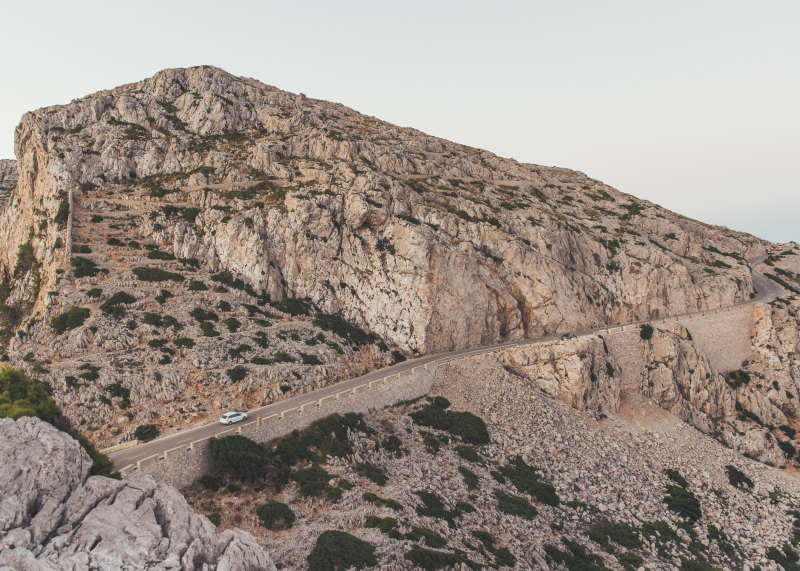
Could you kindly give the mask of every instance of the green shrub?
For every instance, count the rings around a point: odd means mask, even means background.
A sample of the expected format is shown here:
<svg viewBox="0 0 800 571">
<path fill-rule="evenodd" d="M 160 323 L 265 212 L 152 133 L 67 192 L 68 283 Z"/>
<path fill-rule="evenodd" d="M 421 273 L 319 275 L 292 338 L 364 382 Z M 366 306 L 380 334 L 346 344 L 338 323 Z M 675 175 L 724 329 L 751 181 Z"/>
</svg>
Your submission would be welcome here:
<svg viewBox="0 0 800 571">
<path fill-rule="evenodd" d="M 69 330 L 82 326 L 91 313 L 89 309 L 75 306 L 64 313 L 60 314 L 51 321 L 51 325 L 55 332 L 60 335 Z"/>
<path fill-rule="evenodd" d="M 93 223 L 98 223 L 103 221 L 105 219 L 100 215 L 92 215 L 90 218 L 90 222 Z"/>
<path fill-rule="evenodd" d="M 666 474 L 669 478 L 679 486 L 684 488 L 688 488 L 689 486 L 688 482 L 682 476 L 677 470 L 667 469 Z"/>
<path fill-rule="evenodd" d="M 369 463 L 365 462 L 363 463 L 359 463 L 355 465 L 355 471 L 360 475 L 366 477 L 380 486 L 384 486 L 387 482 L 387 477 L 385 471 L 381 468 Z"/>
<path fill-rule="evenodd" d="M 69 211 L 70 209 L 68 200 L 64 199 L 60 203 L 57 211 L 54 217 L 54 222 L 59 225 L 67 222 L 69 215 Z"/>
<path fill-rule="evenodd" d="M 539 480 L 537 468 L 527 465 L 519 455 L 507 465 L 499 468 L 499 472 L 513 484 L 515 488 L 521 492 L 527 493 L 534 497 L 539 501 L 547 505 L 556 506 L 561 502 L 552 484 Z"/>
<path fill-rule="evenodd" d="M 474 463 L 478 463 L 482 460 L 475 448 L 471 446 L 465 445 L 457 445 L 455 448 L 456 453 L 463 459 Z"/>
<path fill-rule="evenodd" d="M 677 513 L 681 516 L 695 522 L 701 517 L 702 512 L 699 500 L 689 491 L 679 486 L 669 486 L 667 489 L 667 495 L 664 500 L 668 508 Z"/>
<path fill-rule="evenodd" d="M 507 514 L 521 517 L 527 520 L 531 520 L 539 513 L 536 509 L 528 500 L 523 497 L 511 495 L 499 490 L 495 490 L 494 494 L 498 502 L 498 509 Z"/>
<path fill-rule="evenodd" d="M 738 488 L 743 489 L 746 487 L 752 489 L 754 485 L 752 480 L 734 466 L 728 465 L 726 468 L 730 484 Z"/>
<path fill-rule="evenodd" d="M 209 514 L 208 513 L 207 517 L 211 523 L 218 527 L 220 525 L 221 521 L 221 514 L 218 512 L 214 512 Z"/>
<path fill-rule="evenodd" d="M 473 489 L 477 487 L 479 482 L 479 477 L 473 472 L 460 465 L 458 469 L 462 476 L 465 484 L 469 489 Z"/>
<path fill-rule="evenodd" d="M 204 489 L 214 491 L 218 491 L 222 484 L 222 483 L 219 477 L 207 474 L 202 476 L 197 481 L 202 485 Z"/>
<path fill-rule="evenodd" d="M 0 418 L 9 418 L 16 419 L 26 416 L 37 417 L 48 422 L 52 423 L 59 414 L 58 408 L 51 395 L 50 387 L 44 383 L 37 382 L 33 380 L 23 372 L 4 365 L 0 370 Z"/>
<path fill-rule="evenodd" d="M 184 220 L 191 223 L 195 223 L 196 218 L 201 211 L 199 208 L 193 207 L 188 207 L 183 209 L 180 215 Z"/>
<path fill-rule="evenodd" d="M 231 369 L 226 370 L 227 376 L 234 382 L 238 382 L 242 380 L 246 377 L 248 373 L 248 369 L 244 367 L 238 366 Z"/>
<path fill-rule="evenodd" d="M 424 548 L 415 544 L 405 555 L 405 558 L 415 566 L 426 571 L 433 571 L 448 568 L 461 568 L 462 563 L 474 569 L 479 566 L 471 561 L 462 553 L 442 552 Z"/>
<path fill-rule="evenodd" d="M 261 445 L 241 435 L 230 435 L 220 439 L 210 438 L 208 445 L 209 454 L 216 468 L 227 472 L 236 478 L 245 479 L 252 479 L 263 474 L 266 467 L 267 452 Z"/>
<path fill-rule="evenodd" d="M 479 445 L 490 443 L 488 431 L 483 420 L 468 412 L 456 412 L 446 410 L 435 402 L 410 414 L 415 424 L 447 431 L 462 438 L 467 443 Z"/>
<path fill-rule="evenodd" d="M 322 533 L 318 538 L 315 546 L 307 558 L 309 571 L 319 571 L 344 570 L 352 568 L 360 569 L 366 567 L 377 565 L 374 546 L 348 533 L 334 530 L 329 530 Z"/>
<path fill-rule="evenodd" d="M 95 299 L 100 297 L 104 291 L 100 288 L 92 288 L 86 291 L 86 293 L 87 297 Z"/>
<path fill-rule="evenodd" d="M 176 258 L 174 255 L 167 252 L 163 252 L 157 249 L 153 249 L 147 252 L 147 258 L 149 259 L 171 261 L 175 260 Z"/>
<path fill-rule="evenodd" d="M 215 328 L 212 322 L 205 321 L 198 324 L 204 336 L 209 337 L 216 337 L 220 335 L 220 334 Z"/>
<path fill-rule="evenodd" d="M 279 302 L 272 302 L 271 305 L 282 312 L 287 313 L 293 316 L 302 315 L 309 315 L 310 305 L 307 301 L 300 299 L 286 297 Z"/>
<path fill-rule="evenodd" d="M 260 506 L 256 509 L 256 513 L 262 525 L 271 530 L 279 530 L 291 528 L 294 522 L 296 517 L 293 511 L 288 505 L 277 501 L 270 501 Z"/>
<path fill-rule="evenodd" d="M 429 517 L 446 520 L 451 527 L 455 527 L 455 520 L 462 515 L 458 509 L 450 510 L 446 509 L 442 501 L 437 494 L 425 491 L 415 491 L 414 494 L 418 496 L 424 505 L 416 508 L 417 514 L 424 517 Z"/>
<path fill-rule="evenodd" d="M 429 529 L 417 526 L 412 526 L 412 531 L 407 534 L 405 538 L 415 541 L 422 539 L 424 539 L 426 544 L 430 547 L 439 548 L 447 545 L 447 540 L 437 533 Z"/>
<path fill-rule="evenodd" d="M 143 281 L 155 282 L 168 281 L 184 281 L 184 276 L 180 274 L 167 271 L 159 268 L 143 267 L 135 267 L 132 271 L 137 278 Z"/>
<path fill-rule="evenodd" d="M 362 329 L 345 321 L 341 316 L 333 314 L 326 314 L 318 313 L 312 322 L 316 326 L 326 331 L 329 331 L 348 341 L 351 345 L 360 346 L 371 344 L 378 340 L 375 336 L 366 332 Z"/>
<path fill-rule="evenodd" d="M 224 320 L 223 322 L 231 333 L 235 333 L 241 327 L 241 323 L 235 318 L 231 317 Z"/>
<path fill-rule="evenodd" d="M 749 384 L 751 378 L 749 374 L 745 371 L 740 369 L 741 370 L 732 371 L 725 375 L 726 382 L 731 386 L 736 389 L 737 389 L 743 385 Z"/>
<path fill-rule="evenodd" d="M 382 518 L 371 515 L 366 517 L 364 528 L 377 528 L 383 533 L 389 535 L 389 537 L 396 539 L 404 539 L 397 529 L 399 523 L 397 519 L 392 517 L 386 517 Z"/>
<path fill-rule="evenodd" d="M 192 348 L 196 345 L 193 339 L 189 338 L 181 337 L 183 338 L 176 338 L 173 342 L 175 346 L 183 348 Z"/>
<path fill-rule="evenodd" d="M 642 324 L 640 327 L 640 335 L 641 339 L 646 340 L 651 339 L 654 331 L 653 327 L 649 324 Z"/>
<path fill-rule="evenodd" d="M 544 549 L 549 559 L 556 563 L 563 564 L 566 568 L 571 570 L 592 571 L 607 571 L 607 569 L 603 564 L 603 559 L 599 556 L 587 550 L 586 546 L 563 537 L 561 537 L 562 542 L 566 547 L 568 551 L 563 551 L 550 544 L 545 544 Z"/>
<path fill-rule="evenodd" d="M 188 285 L 188 291 L 205 291 L 209 289 L 202 281 L 196 280 L 191 280 Z"/>
<path fill-rule="evenodd" d="M 98 268 L 95 262 L 86 258 L 76 256 L 71 259 L 71 264 L 73 268 L 73 274 L 76 278 L 85 277 L 94 277 L 101 273 L 108 273 L 107 269 Z"/>
<path fill-rule="evenodd" d="M 145 424 L 137 427 L 134 432 L 134 436 L 139 440 L 143 442 L 147 442 L 153 440 L 158 436 L 159 432 L 158 428 L 151 424 Z"/>
<path fill-rule="evenodd" d="M 642 547 L 643 543 L 636 529 L 624 523 L 615 523 L 607 520 L 604 520 L 599 522 L 587 531 L 587 535 L 594 541 L 599 544 L 610 553 L 614 551 L 609 542 L 612 541 L 617 544 L 628 549 L 637 549 Z"/>
<path fill-rule="evenodd" d="M 100 306 L 101 311 L 118 319 L 123 317 L 126 313 L 124 308 L 119 306 L 136 302 L 136 298 L 125 292 L 120 291 L 114 294 L 102 304 Z"/>
<path fill-rule="evenodd" d="M 209 311 L 203 309 L 199 307 L 195 307 L 189 314 L 198 322 L 211 321 L 217 322 L 219 318 L 215 312 Z"/>
<path fill-rule="evenodd" d="M 317 356 L 312 354 L 307 354 L 299 351 L 303 365 L 319 365 L 323 364 Z"/>
<path fill-rule="evenodd" d="M 362 495 L 364 500 L 375 505 L 387 507 L 395 511 L 402 511 L 404 506 L 395 500 L 383 498 L 371 492 L 367 492 Z"/>
</svg>

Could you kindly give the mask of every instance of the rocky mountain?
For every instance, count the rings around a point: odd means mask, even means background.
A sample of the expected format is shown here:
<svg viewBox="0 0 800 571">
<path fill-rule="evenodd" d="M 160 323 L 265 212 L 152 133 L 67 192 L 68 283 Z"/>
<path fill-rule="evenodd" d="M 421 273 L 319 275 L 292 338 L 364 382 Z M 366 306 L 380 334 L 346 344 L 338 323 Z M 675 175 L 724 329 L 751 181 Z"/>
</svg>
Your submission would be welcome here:
<svg viewBox="0 0 800 571">
<path fill-rule="evenodd" d="M 0 210 L 4 207 L 12 190 L 16 187 L 17 181 L 16 160 L 0 159 Z"/>
<path fill-rule="evenodd" d="M 146 476 L 121 481 L 99 476 L 89 476 L 92 463 L 76 440 L 39 419 L 23 418 L 15 422 L 9 419 L 0 419 L 0 453 L 3 459 L 0 470 L 0 568 L 11 569 L 176 569 L 258 570 L 275 568 L 269 556 L 250 534 L 239 530 L 217 531 L 208 518 L 194 514 L 179 492 Z"/>
<path fill-rule="evenodd" d="M 100 444 L 128 439 L 137 425 L 154 422 L 162 430 L 211 418 L 226 409 L 247 407 L 306 390 L 413 355 L 731 304 L 754 294 L 746 259 L 765 252 L 765 243 L 751 236 L 693 221 L 615 190 L 578 172 L 521 163 L 364 116 L 343 106 L 296 95 L 209 66 L 163 71 L 148 79 L 26 114 L 14 134 L 19 181 L 0 214 L 1 335 L 11 362 L 50 384 L 65 415 Z"/>
</svg>

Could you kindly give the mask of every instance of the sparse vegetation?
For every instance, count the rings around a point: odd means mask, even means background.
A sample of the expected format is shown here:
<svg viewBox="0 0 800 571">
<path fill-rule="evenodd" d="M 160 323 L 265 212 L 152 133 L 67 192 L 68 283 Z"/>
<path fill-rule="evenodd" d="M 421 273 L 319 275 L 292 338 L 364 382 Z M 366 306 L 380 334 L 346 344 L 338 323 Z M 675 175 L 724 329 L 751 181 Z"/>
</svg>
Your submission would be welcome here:
<svg viewBox="0 0 800 571">
<path fill-rule="evenodd" d="M 55 332 L 60 335 L 69 330 L 82 326 L 89 317 L 91 313 L 89 309 L 74 306 L 66 312 L 59 315 L 52 320 L 51 325 Z"/>
<path fill-rule="evenodd" d="M 289 506 L 283 503 L 276 501 L 270 501 L 260 506 L 256 509 L 256 513 L 262 525 L 271 530 L 279 530 L 291 528 L 294 523 L 296 516 Z"/>
<path fill-rule="evenodd" d="M 150 441 L 154 439 L 158 436 L 159 432 L 158 428 L 152 424 L 145 424 L 137 427 L 134 432 L 134 437 L 142 442 L 146 442 Z"/>
<path fill-rule="evenodd" d="M 329 530 L 322 533 L 318 538 L 315 546 L 307 558 L 309 571 L 317 571 L 344 570 L 353 568 L 357 569 L 377 565 L 374 546 L 348 533 L 334 530 Z"/>
</svg>

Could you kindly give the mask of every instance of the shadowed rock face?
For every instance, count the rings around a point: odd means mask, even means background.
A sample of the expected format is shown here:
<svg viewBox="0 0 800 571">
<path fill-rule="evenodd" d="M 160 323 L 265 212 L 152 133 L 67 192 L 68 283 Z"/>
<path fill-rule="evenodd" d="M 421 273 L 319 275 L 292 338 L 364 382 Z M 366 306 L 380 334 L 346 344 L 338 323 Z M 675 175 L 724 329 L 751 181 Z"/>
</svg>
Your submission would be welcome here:
<svg viewBox="0 0 800 571">
<path fill-rule="evenodd" d="M 752 236 L 695 222 L 615 190 L 576 171 L 524 164 L 365 116 L 343 106 L 290 93 L 210 67 L 162 71 L 148 79 L 26 114 L 17 129 L 15 143 L 19 181 L 0 217 L 0 278 L 11 278 L 6 299 L 24 310 L 25 335 L 15 337 L 7 350 L 13 364 L 50 383 L 65 415 L 103 444 L 126 438 L 139 423 L 154 422 L 163 429 L 190 420 L 176 411 L 210 417 L 231 408 L 245 408 L 281 397 L 283 387 L 299 392 L 393 362 L 392 351 L 427 353 L 724 305 L 747 299 L 753 289 L 745 259 L 764 251 L 762 242 Z M 337 315 L 375 335 L 371 347 L 359 346 L 310 324 L 315 311 Z M 255 315 L 256 292 L 276 301 L 298 297 L 313 307 L 308 318 L 274 309 Z M 85 322 L 59 336 L 51 328 L 52 319 L 76 306 L 91 310 Z M 183 274 L 184 282 L 142 282 L 131 271 L 141 265 Z M 215 309 L 221 301 L 232 307 L 214 329 L 189 316 L 195 308 Z M 123 319 L 99 308 L 110 296 L 123 291 L 135 297 Z M 77 278 L 69 261 L 79 255 L 108 273 Z M 224 270 L 252 289 L 221 288 L 210 277 Z M 146 314 L 176 318 L 180 326 L 142 326 Z M 238 386 L 225 373 L 236 366 L 249 369 Z M 15 270 L 22 245 L 36 260 Z M 97 367 L 99 378 L 83 383 L 85 367 Z M 242 324 L 236 333 L 221 326 L 230 317 Z M 132 404 L 124 414 L 103 400 Z M 129 243 L 160 248 L 159 258 Z M 173 344 L 179 336 L 195 341 L 195 347 Z M 114 422 L 117 434 L 95 434 Z M 191 281 L 200 281 L 208 290 L 190 289 Z M 162 288 L 173 297 L 158 301 Z"/>
<path fill-rule="evenodd" d="M 16 187 L 17 181 L 16 161 L 12 160 L 2 159 L 0 161 L 0 211 L 4 207 L 12 190 Z"/>
<path fill-rule="evenodd" d="M 99 476 L 90 477 L 91 461 L 79 444 L 68 435 L 37 419 L 24 418 L 17 421 L 0 419 L 0 526 L 0 566 L 8 565 L 14 568 L 64 569 L 69 568 L 115 568 L 264 569 L 275 569 L 269 556 L 250 534 L 238 530 L 218 532 L 208 519 L 194 513 L 176 489 L 155 482 L 148 476 L 119 481 Z"/>
</svg>

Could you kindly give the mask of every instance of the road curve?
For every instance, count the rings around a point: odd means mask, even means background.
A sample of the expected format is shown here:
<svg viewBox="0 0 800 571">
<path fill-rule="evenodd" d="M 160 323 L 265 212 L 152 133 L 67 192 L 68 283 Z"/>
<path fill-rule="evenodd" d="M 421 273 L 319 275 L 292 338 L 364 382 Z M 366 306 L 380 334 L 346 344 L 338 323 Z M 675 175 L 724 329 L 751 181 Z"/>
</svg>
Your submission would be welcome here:
<svg viewBox="0 0 800 571">
<path fill-rule="evenodd" d="M 317 389 L 309 393 L 298 395 L 249 411 L 247 420 L 232 427 L 224 427 L 217 422 L 213 422 L 161 437 L 152 441 L 109 453 L 116 469 L 120 470 L 148 457 L 182 446 L 187 446 L 192 442 L 213 436 L 223 431 L 256 422 L 256 419 L 298 408 L 306 403 L 315 403 L 321 399 L 384 377 L 410 372 L 413 368 L 495 350 L 548 342 L 556 339 L 561 335 L 556 333 L 541 337 L 453 351 L 420 357 L 370 372 L 362 376 Z M 749 300 L 730 307 L 767 302 L 785 293 L 782 288 L 756 271 L 751 269 L 768 256 L 760 256 L 749 261 L 756 295 Z M 595 334 L 611 327 L 618 327 L 622 325 L 637 325 L 646 321 L 609 325 L 573 332 L 579 336 Z M 694 312 L 673 317 L 683 317 L 703 312 Z"/>
</svg>

